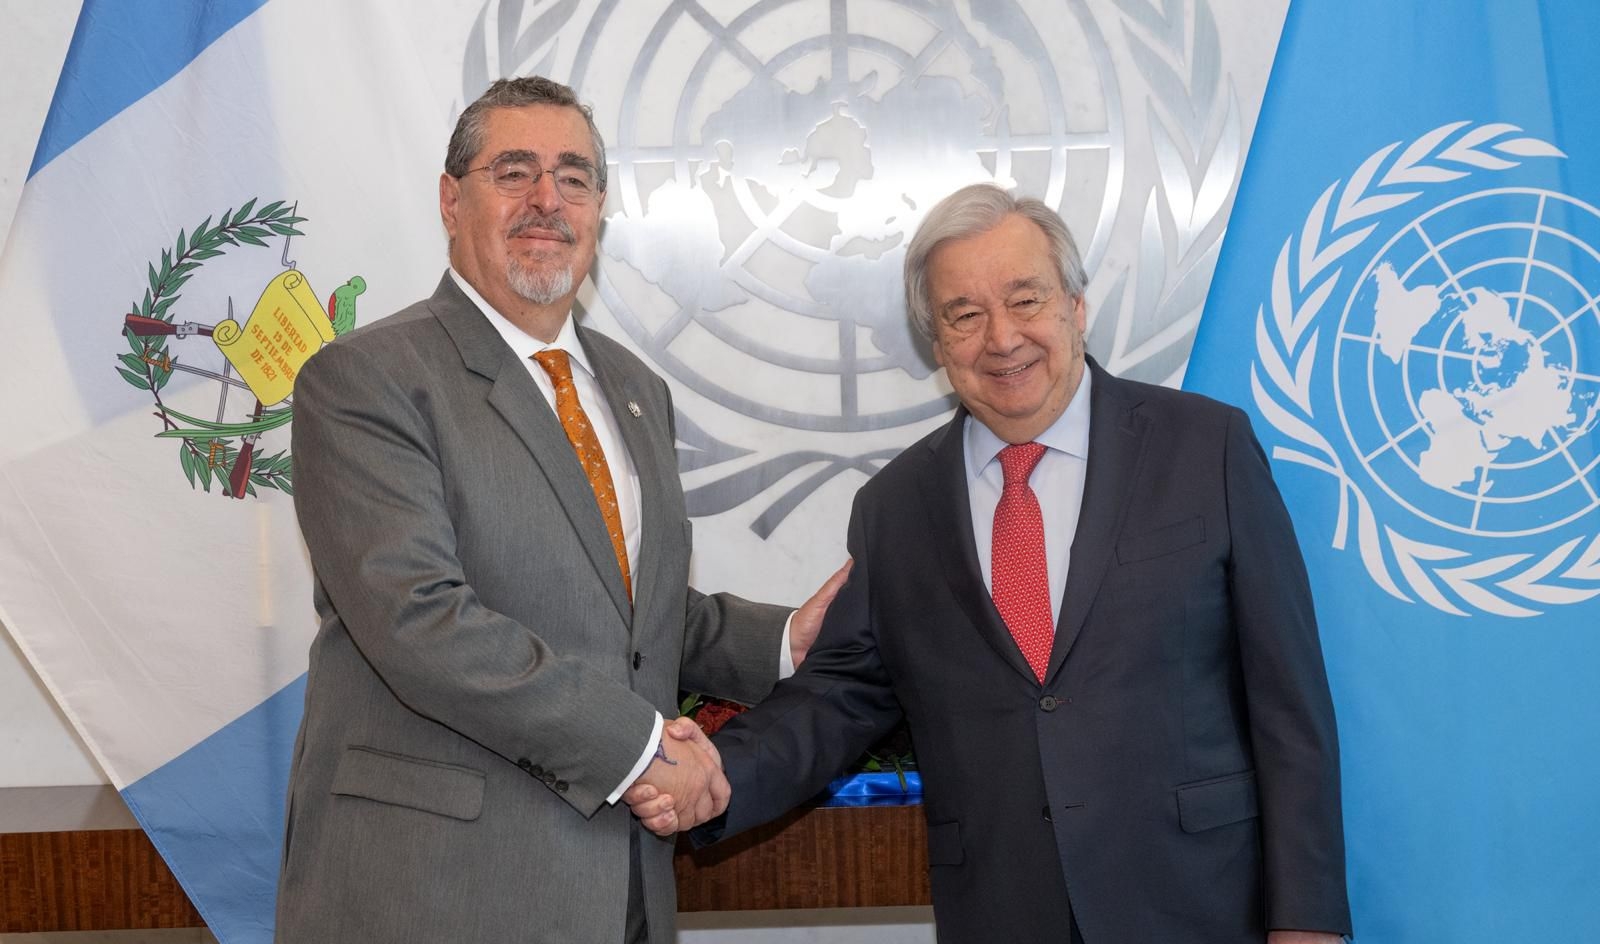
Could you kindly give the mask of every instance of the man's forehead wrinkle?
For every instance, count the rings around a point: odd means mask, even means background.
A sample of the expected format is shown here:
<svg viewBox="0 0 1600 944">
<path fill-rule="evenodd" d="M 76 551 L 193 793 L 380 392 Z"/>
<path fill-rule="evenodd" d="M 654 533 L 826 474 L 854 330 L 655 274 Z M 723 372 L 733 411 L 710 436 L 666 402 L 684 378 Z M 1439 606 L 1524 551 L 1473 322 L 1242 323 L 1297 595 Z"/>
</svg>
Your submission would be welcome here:
<svg viewBox="0 0 1600 944">
<path fill-rule="evenodd" d="M 1005 290 L 1010 292 L 1025 288 L 1042 289 L 1050 287 L 1047 282 L 1042 276 L 1028 276 L 1014 279 L 1006 283 Z"/>
<path fill-rule="evenodd" d="M 1050 286 L 1048 280 L 1040 276 L 1030 276 L 1014 279 L 1007 282 L 1003 287 L 1003 292 L 1008 294 L 1023 289 L 1049 290 Z M 972 297 L 962 294 L 949 299 L 937 305 L 940 311 L 946 311 L 965 306 L 978 304 Z"/>
</svg>

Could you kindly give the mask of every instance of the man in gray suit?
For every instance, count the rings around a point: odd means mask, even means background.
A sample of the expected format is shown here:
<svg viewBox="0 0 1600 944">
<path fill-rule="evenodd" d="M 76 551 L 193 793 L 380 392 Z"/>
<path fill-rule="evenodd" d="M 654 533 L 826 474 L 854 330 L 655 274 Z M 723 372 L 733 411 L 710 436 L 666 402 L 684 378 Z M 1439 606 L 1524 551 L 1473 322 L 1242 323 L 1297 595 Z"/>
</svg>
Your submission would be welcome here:
<svg viewBox="0 0 1600 944">
<path fill-rule="evenodd" d="M 297 513 L 313 563 L 321 628 L 311 650 L 304 720 L 294 754 L 276 932 L 282 942 L 660 942 L 672 940 L 675 905 L 671 844 L 641 830 L 617 798 L 633 783 L 651 783 L 679 798 L 686 820 L 720 813 L 729 793 L 711 753 L 660 736 L 682 686 L 748 702 L 763 698 L 780 674 L 781 657 L 800 662 L 841 574 L 784 624 L 788 611 L 689 589 L 690 528 L 676 471 L 672 405 L 667 385 L 620 345 L 575 323 L 572 302 L 595 257 L 606 178 L 603 145 L 588 111 L 564 85 L 529 77 L 499 82 L 460 116 L 438 185 L 451 265 L 432 297 L 339 340 L 312 358 L 297 381 L 294 444 Z"/>
</svg>

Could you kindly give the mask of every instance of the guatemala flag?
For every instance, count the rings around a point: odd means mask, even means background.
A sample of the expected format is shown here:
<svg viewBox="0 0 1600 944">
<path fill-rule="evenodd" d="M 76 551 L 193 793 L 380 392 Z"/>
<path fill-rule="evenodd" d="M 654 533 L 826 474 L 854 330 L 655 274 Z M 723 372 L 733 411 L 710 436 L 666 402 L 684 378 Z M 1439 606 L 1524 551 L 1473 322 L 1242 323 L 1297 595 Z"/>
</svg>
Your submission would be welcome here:
<svg viewBox="0 0 1600 944">
<path fill-rule="evenodd" d="M 10 354 L 0 384 L 7 419 L 0 443 L 0 616 L 221 941 L 270 941 L 289 757 L 300 714 L 307 647 L 315 629 L 309 568 L 293 515 L 289 438 L 293 377 L 307 356 L 336 335 L 425 294 L 445 261 L 434 193 L 459 87 L 428 81 L 426 24 L 390 16 L 387 4 L 244 0 L 150 3 L 86 0 L 0 266 L 0 296 Z"/>
<path fill-rule="evenodd" d="M 1600 69 L 1600 21 L 1591 0 L 1467 0 L 1447 5 L 1371 0 L 1309 0 L 1292 4 L 1186 385 L 1249 409 L 1295 520 L 1313 581 L 1341 735 L 1352 912 L 1360 944 L 1600 941 L 1600 806 L 1593 795 L 1600 769 L 1600 363 Z"/>
</svg>

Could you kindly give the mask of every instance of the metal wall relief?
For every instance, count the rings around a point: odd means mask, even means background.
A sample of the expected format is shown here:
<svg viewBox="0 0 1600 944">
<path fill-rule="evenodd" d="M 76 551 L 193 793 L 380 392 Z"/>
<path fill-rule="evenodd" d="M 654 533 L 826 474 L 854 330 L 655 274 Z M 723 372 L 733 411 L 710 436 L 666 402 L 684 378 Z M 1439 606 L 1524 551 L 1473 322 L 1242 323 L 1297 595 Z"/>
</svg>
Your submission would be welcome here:
<svg viewBox="0 0 1600 944">
<path fill-rule="evenodd" d="M 850 469 L 869 475 L 954 406 L 948 386 L 905 317 L 900 273 L 907 242 L 931 204 L 962 185 L 987 180 L 1040 198 L 1060 210 L 1074 230 L 1090 274 L 1091 351 L 1120 374 L 1169 383 L 1180 377 L 1209 281 L 1243 149 L 1232 80 L 1222 72 L 1218 29 L 1205 0 L 935 2 L 931 0 L 601 0 L 597 3 L 488 1 L 477 14 L 464 59 L 462 101 L 471 101 L 494 75 L 542 71 L 571 82 L 592 105 L 608 142 L 611 182 L 593 301 L 678 388 L 680 451 L 692 515 L 713 515 L 753 503 L 748 526 L 764 539 L 821 486 Z"/>
</svg>

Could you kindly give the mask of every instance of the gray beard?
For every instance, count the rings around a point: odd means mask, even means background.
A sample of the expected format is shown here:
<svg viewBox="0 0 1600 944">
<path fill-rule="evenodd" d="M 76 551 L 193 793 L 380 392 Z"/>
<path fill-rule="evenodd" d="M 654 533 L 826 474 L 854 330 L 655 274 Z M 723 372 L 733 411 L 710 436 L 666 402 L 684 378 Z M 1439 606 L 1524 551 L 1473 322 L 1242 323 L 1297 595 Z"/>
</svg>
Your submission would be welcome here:
<svg viewBox="0 0 1600 944">
<path fill-rule="evenodd" d="M 542 305 L 552 304 L 572 291 L 573 277 L 570 269 L 564 268 L 553 271 L 535 271 L 524 268 L 514 260 L 508 267 L 507 275 L 508 285 L 514 293 L 528 301 Z"/>
</svg>

